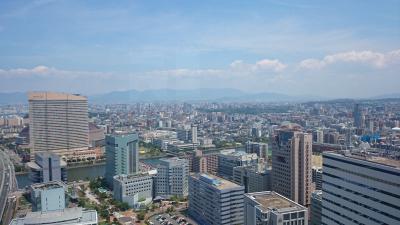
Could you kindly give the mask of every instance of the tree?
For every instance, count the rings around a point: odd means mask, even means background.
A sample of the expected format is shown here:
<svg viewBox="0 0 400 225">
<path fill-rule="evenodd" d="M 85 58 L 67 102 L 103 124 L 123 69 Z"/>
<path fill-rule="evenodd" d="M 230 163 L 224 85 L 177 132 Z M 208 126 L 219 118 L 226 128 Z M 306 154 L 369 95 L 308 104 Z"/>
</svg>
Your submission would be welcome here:
<svg viewBox="0 0 400 225">
<path fill-rule="evenodd" d="M 139 221 L 144 220 L 145 216 L 146 215 L 144 211 L 142 211 L 137 214 L 137 218 Z"/>
</svg>

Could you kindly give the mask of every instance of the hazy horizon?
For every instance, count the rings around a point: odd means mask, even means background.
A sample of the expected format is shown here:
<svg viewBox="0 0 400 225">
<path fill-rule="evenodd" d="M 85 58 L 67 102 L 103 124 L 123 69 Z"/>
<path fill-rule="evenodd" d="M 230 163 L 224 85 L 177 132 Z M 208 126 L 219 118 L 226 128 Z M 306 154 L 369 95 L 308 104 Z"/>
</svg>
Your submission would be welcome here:
<svg viewBox="0 0 400 225">
<path fill-rule="evenodd" d="M 204 1 L 198 2 L 176 1 L 95 1 L 38 0 L 29 2 L 19 1 L 0 1 L 0 92 L 25 92 L 33 90 L 49 90 L 91 95 L 126 90 L 173 89 L 177 90 L 207 88 L 215 89 L 230 88 L 250 93 L 272 92 L 294 96 L 308 95 L 329 98 L 367 98 L 375 96 L 400 93 L 398 86 L 400 63 L 400 1 L 373 2 L 359 1 L 331 1 L 322 3 L 318 1 Z"/>
</svg>

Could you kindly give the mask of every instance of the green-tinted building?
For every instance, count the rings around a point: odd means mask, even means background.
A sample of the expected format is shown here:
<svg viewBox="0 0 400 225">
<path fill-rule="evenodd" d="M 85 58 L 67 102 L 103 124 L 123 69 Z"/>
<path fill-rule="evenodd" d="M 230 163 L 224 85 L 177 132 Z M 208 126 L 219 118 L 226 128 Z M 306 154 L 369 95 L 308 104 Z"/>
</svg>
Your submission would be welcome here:
<svg viewBox="0 0 400 225">
<path fill-rule="evenodd" d="M 139 165 L 139 159 L 138 134 L 115 134 L 113 135 L 107 135 L 105 139 L 106 145 L 106 178 L 108 183 L 111 188 L 113 184 L 113 177 L 117 175 L 121 175 L 123 174 L 127 175 L 135 173 L 139 171 L 138 167 Z"/>
</svg>

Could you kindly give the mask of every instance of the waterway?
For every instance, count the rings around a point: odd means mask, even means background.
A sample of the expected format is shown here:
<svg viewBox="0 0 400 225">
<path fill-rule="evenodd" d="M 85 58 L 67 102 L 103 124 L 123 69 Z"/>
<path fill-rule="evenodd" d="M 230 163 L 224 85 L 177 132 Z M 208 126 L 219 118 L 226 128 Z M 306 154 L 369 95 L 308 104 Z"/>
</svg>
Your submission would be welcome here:
<svg viewBox="0 0 400 225">
<path fill-rule="evenodd" d="M 89 180 L 100 176 L 104 176 L 105 174 L 105 164 L 99 164 L 95 165 L 91 165 L 86 167 L 68 168 L 67 170 L 67 174 L 68 182 L 74 181 L 85 180 Z M 22 189 L 32 184 L 30 180 L 29 179 L 28 174 L 21 174 L 16 176 L 18 184 L 18 188 Z M 157 159 L 141 159 L 141 162 L 148 163 L 150 163 Z"/>
</svg>

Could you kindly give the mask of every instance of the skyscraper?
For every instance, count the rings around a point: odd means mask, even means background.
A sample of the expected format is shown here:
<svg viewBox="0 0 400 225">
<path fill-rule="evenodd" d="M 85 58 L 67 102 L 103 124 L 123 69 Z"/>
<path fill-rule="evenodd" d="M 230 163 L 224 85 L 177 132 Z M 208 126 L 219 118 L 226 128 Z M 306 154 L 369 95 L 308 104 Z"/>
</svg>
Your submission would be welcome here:
<svg viewBox="0 0 400 225">
<path fill-rule="evenodd" d="M 353 113 L 354 121 L 354 126 L 358 128 L 364 128 L 365 121 L 365 117 L 364 116 L 361 108 L 359 104 L 355 104 Z"/>
<path fill-rule="evenodd" d="M 194 218 L 199 221 L 199 224 L 210 225 L 218 225 L 222 224 L 237 225 L 243 224 L 243 201 L 244 187 L 216 176 L 208 174 L 195 174 L 190 176 L 189 181 L 189 206 L 188 210 L 190 215 Z"/>
<path fill-rule="evenodd" d="M 335 153 L 323 153 L 322 214 L 322 224 L 347 224 L 345 225 L 366 224 L 370 225 L 379 224 L 400 224 L 400 161 L 381 157 L 354 151 L 341 154 Z"/>
<path fill-rule="evenodd" d="M 87 98 L 79 95 L 50 92 L 31 92 L 29 96 L 30 137 L 30 144 L 32 145 L 31 156 L 33 157 L 35 152 L 41 152 L 48 151 L 62 155 L 68 156 L 79 150 L 88 150 L 88 107 Z"/>
<path fill-rule="evenodd" d="M 191 128 L 191 141 L 193 144 L 197 144 L 198 143 L 197 134 L 197 127 L 196 125 L 192 125 Z"/>
<path fill-rule="evenodd" d="M 272 176 L 273 190 L 298 203 L 307 206 L 310 204 L 312 176 L 311 164 L 312 150 L 312 135 L 310 134 L 301 132 L 298 127 L 292 124 L 281 127 L 276 134 L 271 136 L 272 150 Z"/>
<path fill-rule="evenodd" d="M 127 175 L 132 174 L 138 172 L 139 159 L 138 134 L 116 134 L 114 135 L 107 135 L 105 140 L 106 144 L 106 180 L 110 187 L 113 185 L 113 177 L 117 175 L 121 175 L 123 174 Z"/>
</svg>

